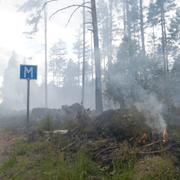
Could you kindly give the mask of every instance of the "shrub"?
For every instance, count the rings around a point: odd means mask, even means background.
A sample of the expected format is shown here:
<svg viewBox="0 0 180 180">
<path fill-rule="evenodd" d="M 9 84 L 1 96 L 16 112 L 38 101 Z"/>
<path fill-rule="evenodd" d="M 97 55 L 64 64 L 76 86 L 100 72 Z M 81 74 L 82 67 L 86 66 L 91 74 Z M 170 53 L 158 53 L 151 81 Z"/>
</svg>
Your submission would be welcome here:
<svg viewBox="0 0 180 180">
<path fill-rule="evenodd" d="M 38 122 L 36 126 L 38 126 L 36 128 L 38 133 L 41 135 L 43 132 L 44 131 L 52 131 L 54 128 L 54 123 L 53 119 L 49 116 L 47 116 L 47 117 Z"/>
<path fill-rule="evenodd" d="M 137 180 L 174 180 L 178 179 L 178 174 L 175 167 L 174 168 L 173 162 L 170 158 L 166 157 L 163 158 L 158 156 L 154 156 L 156 157 L 148 158 L 144 160 L 139 161 L 135 166 L 134 171 L 135 172 L 134 179 Z"/>
<path fill-rule="evenodd" d="M 134 172 L 133 171 L 134 166 L 137 161 L 137 151 L 136 149 L 129 146 L 127 142 L 123 142 L 125 143 L 122 143 L 118 151 L 116 152 L 114 161 L 113 162 L 113 170 L 112 175 L 113 173 L 112 179 L 115 180 L 121 180 L 119 179 L 126 180 L 131 180 Z"/>
</svg>

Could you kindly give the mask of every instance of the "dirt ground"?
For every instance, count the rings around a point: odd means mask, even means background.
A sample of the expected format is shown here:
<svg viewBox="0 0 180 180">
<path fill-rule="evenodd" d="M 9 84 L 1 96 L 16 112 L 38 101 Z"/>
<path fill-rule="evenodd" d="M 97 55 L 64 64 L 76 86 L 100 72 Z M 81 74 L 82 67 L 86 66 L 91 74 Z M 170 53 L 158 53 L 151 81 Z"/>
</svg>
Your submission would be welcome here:
<svg viewBox="0 0 180 180">
<path fill-rule="evenodd" d="M 1 132 L 0 133 L 0 164 L 3 163 L 4 160 L 6 160 L 10 151 L 13 147 L 13 146 L 18 140 L 22 139 L 22 136 L 20 135 L 15 135 L 11 133 Z"/>
</svg>

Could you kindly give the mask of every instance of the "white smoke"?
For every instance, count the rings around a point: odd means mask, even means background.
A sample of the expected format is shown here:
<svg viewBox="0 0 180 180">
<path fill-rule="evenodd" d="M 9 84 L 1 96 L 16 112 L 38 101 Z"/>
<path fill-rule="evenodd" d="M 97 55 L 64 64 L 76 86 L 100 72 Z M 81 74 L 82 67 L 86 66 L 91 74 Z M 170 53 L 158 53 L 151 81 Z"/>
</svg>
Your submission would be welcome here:
<svg viewBox="0 0 180 180">
<path fill-rule="evenodd" d="M 146 95 L 143 100 L 143 101 L 135 103 L 135 105 L 139 112 L 142 112 L 145 116 L 147 125 L 154 130 L 158 132 L 162 133 L 163 131 L 166 127 L 167 126 L 165 121 L 162 115 L 163 107 L 163 106 L 154 95 Z"/>
<path fill-rule="evenodd" d="M 135 64 L 132 70 L 133 71 L 127 72 L 119 67 L 113 71 L 111 73 L 109 77 L 110 86 L 112 87 L 111 92 L 116 99 L 112 99 L 118 102 L 122 100 L 123 99 L 126 107 L 130 107 L 130 108 L 135 105 L 138 111 L 142 113 L 145 117 L 146 124 L 150 127 L 153 131 L 161 133 L 166 127 L 167 126 L 166 122 L 163 117 L 164 107 L 160 100 L 157 97 L 155 91 L 154 93 L 150 90 L 149 89 L 145 89 L 137 80 L 135 75 L 133 75 L 138 73 L 134 72 L 138 67 L 137 68 Z M 143 65 L 144 61 L 143 62 L 142 60 L 141 65 Z"/>
</svg>

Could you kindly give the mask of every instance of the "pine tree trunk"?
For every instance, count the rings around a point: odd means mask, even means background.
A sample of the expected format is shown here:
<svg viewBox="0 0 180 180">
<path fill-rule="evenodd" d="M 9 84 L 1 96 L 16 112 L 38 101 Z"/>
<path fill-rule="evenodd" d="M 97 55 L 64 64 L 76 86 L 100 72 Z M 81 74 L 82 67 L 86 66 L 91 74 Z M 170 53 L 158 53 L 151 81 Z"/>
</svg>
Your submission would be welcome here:
<svg viewBox="0 0 180 180">
<path fill-rule="evenodd" d="M 143 11 L 143 0 L 140 0 L 139 4 L 140 2 L 140 22 L 141 36 L 141 41 L 142 45 L 141 43 L 143 55 L 145 56 L 146 53 L 145 48 L 145 43 L 144 30 L 144 26 Z"/>
<path fill-rule="evenodd" d="M 45 7 L 44 10 L 44 24 L 45 28 L 44 32 L 45 40 L 45 108 L 48 108 L 48 82 L 47 78 L 48 74 L 47 76 L 48 72 L 47 67 L 47 7 Z"/>
<path fill-rule="evenodd" d="M 108 31 L 109 29 L 108 37 L 109 35 L 108 39 L 109 43 L 108 41 L 108 67 L 111 66 L 112 62 L 112 23 L 113 19 L 112 15 L 113 1 L 114 0 L 110 0 L 109 5 L 109 26 Z"/>
<path fill-rule="evenodd" d="M 93 46 L 93 33 L 91 30 L 91 77 L 93 82 L 94 76 L 94 59 Z"/>
<path fill-rule="evenodd" d="M 85 20 L 86 22 L 85 17 L 85 7 L 83 7 L 83 59 L 82 74 L 82 95 L 81 104 L 84 105 L 85 88 L 85 63 L 86 65 L 85 61 L 86 51 L 85 53 L 86 49 L 86 46 L 85 48 L 86 44 L 86 29 Z M 85 0 L 83 0 L 83 4 L 85 4 Z"/>
<path fill-rule="evenodd" d="M 91 0 L 91 10 L 92 18 L 93 30 L 94 48 L 95 67 L 95 103 L 96 111 L 100 113 L 101 112 L 103 111 L 102 96 L 102 90 L 101 73 L 101 69 L 100 54 L 99 41 L 98 30 L 97 19 L 96 6 L 96 2 L 95 0 Z"/>
<path fill-rule="evenodd" d="M 81 65 L 80 61 L 80 57 L 78 57 L 78 86 L 80 89 L 80 84 L 81 70 L 81 66 L 80 63 Z"/>
<path fill-rule="evenodd" d="M 127 29 L 127 36 L 129 43 L 131 39 L 131 23 L 130 16 L 129 7 L 129 3 L 130 2 L 126 1 L 126 14 L 127 18 L 126 16 L 126 21 L 127 25 L 126 23 Z"/>
<path fill-rule="evenodd" d="M 165 26 L 164 19 L 164 4 L 165 3 L 161 2 L 161 29 L 162 43 L 162 51 L 163 55 L 164 69 L 164 70 L 165 75 L 167 70 L 167 66 L 166 51 L 166 43 L 165 32 L 165 28 L 164 24 Z"/>
<path fill-rule="evenodd" d="M 154 24 L 152 28 L 153 30 L 153 38 L 152 36 L 153 40 L 153 56 L 155 59 L 156 54 L 154 53 L 156 53 L 156 49 L 155 36 L 155 29 Z"/>
<path fill-rule="evenodd" d="M 126 19 L 127 15 L 126 17 L 126 0 L 123 0 L 123 21 L 124 31 L 123 35 L 124 33 L 124 37 L 126 37 L 127 29 L 126 23 L 127 25 Z"/>
</svg>

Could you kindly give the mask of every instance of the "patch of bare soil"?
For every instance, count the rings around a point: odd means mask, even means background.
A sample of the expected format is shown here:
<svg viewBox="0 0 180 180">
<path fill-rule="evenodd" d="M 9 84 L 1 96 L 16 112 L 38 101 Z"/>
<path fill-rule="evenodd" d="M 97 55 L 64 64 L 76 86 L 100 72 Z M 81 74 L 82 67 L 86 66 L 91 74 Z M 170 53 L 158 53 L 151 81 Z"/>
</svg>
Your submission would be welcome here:
<svg viewBox="0 0 180 180">
<path fill-rule="evenodd" d="M 8 157 L 8 155 L 10 152 L 13 146 L 18 140 L 22 139 L 22 135 L 16 135 L 9 133 L 0 132 L 0 164 L 4 162 Z"/>
</svg>

